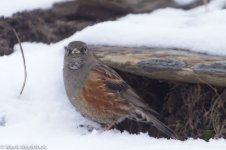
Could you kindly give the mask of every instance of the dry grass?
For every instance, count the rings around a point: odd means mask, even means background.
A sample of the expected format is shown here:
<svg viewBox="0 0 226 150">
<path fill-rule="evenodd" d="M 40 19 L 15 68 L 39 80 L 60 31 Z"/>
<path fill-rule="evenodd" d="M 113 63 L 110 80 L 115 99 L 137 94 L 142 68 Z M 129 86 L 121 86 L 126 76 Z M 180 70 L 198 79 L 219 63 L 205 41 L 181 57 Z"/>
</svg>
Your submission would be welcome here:
<svg viewBox="0 0 226 150">
<path fill-rule="evenodd" d="M 206 85 L 192 84 L 180 84 L 175 88 L 167 93 L 166 102 L 164 108 L 165 113 L 169 113 L 176 118 L 175 130 L 179 136 L 183 139 L 187 138 L 187 137 L 200 138 L 207 140 L 214 137 L 216 138 L 223 137 L 225 138 L 225 132 L 226 128 L 225 123 L 225 108 L 226 94 L 226 90 L 222 89 L 223 88 L 210 87 Z M 178 101 L 180 104 L 180 106 L 172 109 L 176 110 L 173 113 L 171 107 L 175 105 L 175 101 Z M 174 101 L 171 100 L 174 99 Z"/>
<path fill-rule="evenodd" d="M 26 63 L 23 49 L 21 43 L 21 41 L 18 34 L 14 28 L 12 28 L 13 31 L 16 37 L 20 47 L 22 57 L 23 61 L 24 71 L 24 79 L 22 87 L 20 93 L 20 95 L 22 95 L 25 85 L 26 85 L 27 75 Z"/>
<path fill-rule="evenodd" d="M 210 138 L 219 138 L 221 137 L 226 138 L 226 88 L 215 87 L 207 84 L 203 85 L 197 84 L 180 83 L 176 82 L 172 83 L 165 81 L 155 80 L 119 71 L 120 74 L 135 90 L 152 108 L 161 113 L 162 117 L 162 121 L 175 131 L 181 140 L 191 137 L 196 138 L 201 138 L 207 140 Z M 148 132 L 150 136 L 160 137 L 164 136 L 153 127 L 149 125 L 128 120 L 127 120 L 117 126 L 118 129 L 122 130 L 126 130 L 131 133 Z"/>
</svg>

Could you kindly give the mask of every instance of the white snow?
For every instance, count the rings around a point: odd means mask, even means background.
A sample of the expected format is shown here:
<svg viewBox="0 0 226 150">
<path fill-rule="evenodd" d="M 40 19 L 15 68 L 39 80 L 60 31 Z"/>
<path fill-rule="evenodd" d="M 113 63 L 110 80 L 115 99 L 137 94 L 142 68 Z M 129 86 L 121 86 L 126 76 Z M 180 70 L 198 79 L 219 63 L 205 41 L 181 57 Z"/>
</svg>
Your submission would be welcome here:
<svg viewBox="0 0 226 150">
<path fill-rule="evenodd" d="M 146 134 L 133 135 L 126 132 L 121 133 L 117 130 L 105 131 L 100 129 L 88 132 L 86 128 L 78 126 L 81 125 L 88 125 L 99 129 L 99 125 L 84 118 L 78 113 L 74 109 L 67 98 L 64 87 L 62 75 L 63 59 L 64 52 L 63 47 L 73 40 L 82 40 L 91 44 L 121 45 L 128 46 L 171 47 L 189 49 L 196 51 L 209 53 L 211 54 L 226 55 L 226 46 L 225 42 L 226 36 L 226 14 L 225 10 L 221 10 L 222 4 L 226 0 L 214 0 L 208 7 L 208 11 L 201 7 L 188 11 L 166 8 L 151 13 L 135 15 L 131 15 L 121 18 L 116 21 L 110 21 L 94 25 L 83 30 L 66 39 L 55 44 L 48 45 L 40 43 L 22 43 L 25 54 L 28 73 L 28 78 L 23 95 L 19 95 L 23 80 L 23 64 L 18 44 L 15 47 L 16 52 L 8 56 L 0 57 L 0 138 L 0 150 L 9 150 L 8 145 L 16 147 L 37 145 L 48 150 L 60 150 L 65 149 L 69 150 L 82 149 L 95 149 L 99 150 L 103 149 L 116 150 L 132 149 L 149 150 L 151 149 L 156 150 L 221 150 L 226 150 L 226 139 L 211 140 L 208 142 L 201 140 L 195 140 L 191 139 L 184 141 L 151 138 Z M 29 5 L 23 8 L 30 9 L 34 9 Z M 1 4 L 0 8 L 5 7 Z"/>
<path fill-rule="evenodd" d="M 220 150 L 225 150 L 226 146 L 226 141 L 223 139 L 206 141 L 200 140 L 194 140 L 190 139 L 184 142 L 180 141 L 163 139 L 158 139 L 152 138 L 145 134 L 133 135 L 126 132 L 122 133 L 116 130 L 107 131 L 97 130 L 90 132 L 88 132 L 86 128 L 79 127 L 79 125 L 89 125 L 98 129 L 100 126 L 80 116 L 73 108 L 66 96 L 63 84 L 62 74 L 64 47 L 68 41 L 66 40 L 55 44 L 47 45 L 39 43 L 23 43 L 23 47 L 25 52 L 28 72 L 28 78 L 26 87 L 22 96 L 19 96 L 19 92 L 22 84 L 23 78 L 22 60 L 18 45 L 15 46 L 16 52 L 9 56 L 0 57 L 0 69 L 1 67 L 0 82 L 0 90 L 1 95 L 0 100 L 0 118 L 4 118 L 6 124 L 0 127 L 0 147 L 9 144 L 13 146 L 32 145 L 45 146 L 49 150 L 60 150 L 65 149 L 69 150 L 80 149 L 107 149 L 112 150 L 137 149 L 146 150 L 144 149 L 178 150 L 182 149 L 187 150 L 191 149 L 196 150 L 211 150 L 215 149 Z"/>
<path fill-rule="evenodd" d="M 197 0 L 173 0 L 179 4 L 183 5 L 191 3 Z"/>
<path fill-rule="evenodd" d="M 0 11 L 0 16 L 10 17 L 14 13 L 19 11 L 30 10 L 39 8 L 44 9 L 51 7 L 54 3 L 64 1 L 70 1 L 68 0 L 1 0 Z"/>
<path fill-rule="evenodd" d="M 215 55 L 226 55 L 226 46 L 225 42 L 226 36 L 226 9 L 222 10 L 220 8 L 225 4 L 226 6 L 226 0 L 215 0 L 208 5 L 206 10 L 204 6 L 199 7 L 188 11 L 177 9 L 170 8 L 162 9 L 157 10 L 151 13 L 141 14 L 133 15 L 135 14 L 130 14 L 125 17 L 119 19 L 115 21 L 110 21 L 99 23 L 93 26 L 88 27 L 81 31 L 75 34 L 69 39 L 77 40 L 81 40 L 91 44 L 117 45 L 122 46 L 140 46 L 153 47 L 176 48 L 187 49 L 199 52 L 209 53 Z"/>
</svg>

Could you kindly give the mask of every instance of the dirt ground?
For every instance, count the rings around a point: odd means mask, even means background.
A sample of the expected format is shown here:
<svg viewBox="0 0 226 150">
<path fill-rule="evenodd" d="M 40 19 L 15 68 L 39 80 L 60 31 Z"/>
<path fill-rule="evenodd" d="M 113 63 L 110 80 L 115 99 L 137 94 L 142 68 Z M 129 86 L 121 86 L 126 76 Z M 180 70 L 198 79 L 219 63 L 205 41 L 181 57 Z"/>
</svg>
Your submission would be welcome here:
<svg viewBox="0 0 226 150">
<path fill-rule="evenodd" d="M 219 138 L 221 137 L 226 138 L 226 89 L 221 87 L 214 87 L 210 85 L 192 84 L 175 82 L 156 80 L 145 77 L 139 76 L 132 74 L 118 71 L 120 75 L 124 78 L 147 103 L 162 116 L 161 120 L 165 123 L 172 129 L 173 129 L 178 136 L 178 138 L 182 140 L 186 139 L 190 137 L 203 139 L 207 140 L 211 138 Z M 145 124 L 135 122 L 133 121 L 127 120 L 115 127 L 121 130 L 126 130 L 132 133 L 147 132 L 152 136 L 160 137 L 164 136 L 155 129 L 155 128 Z"/>
</svg>

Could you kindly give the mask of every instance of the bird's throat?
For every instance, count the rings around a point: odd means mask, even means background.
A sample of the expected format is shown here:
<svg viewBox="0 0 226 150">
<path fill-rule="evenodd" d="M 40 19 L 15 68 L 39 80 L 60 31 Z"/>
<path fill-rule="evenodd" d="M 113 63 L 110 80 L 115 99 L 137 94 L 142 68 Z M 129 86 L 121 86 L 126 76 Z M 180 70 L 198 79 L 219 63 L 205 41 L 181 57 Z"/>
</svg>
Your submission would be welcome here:
<svg viewBox="0 0 226 150">
<path fill-rule="evenodd" d="M 77 70 L 81 68 L 82 68 L 82 67 L 84 64 L 84 60 L 81 58 L 72 58 L 71 62 L 68 63 L 68 68 L 72 70 Z"/>
</svg>

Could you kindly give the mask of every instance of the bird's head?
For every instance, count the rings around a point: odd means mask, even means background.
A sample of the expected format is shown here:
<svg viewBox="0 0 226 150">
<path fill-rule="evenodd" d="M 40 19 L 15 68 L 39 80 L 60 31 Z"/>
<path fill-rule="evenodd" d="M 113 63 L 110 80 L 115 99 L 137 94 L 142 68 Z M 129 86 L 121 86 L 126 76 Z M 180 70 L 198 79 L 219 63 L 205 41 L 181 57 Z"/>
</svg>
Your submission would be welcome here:
<svg viewBox="0 0 226 150">
<path fill-rule="evenodd" d="M 84 64 L 88 62 L 88 60 L 92 58 L 92 53 L 84 42 L 78 41 L 72 41 L 74 42 L 70 42 L 65 48 L 65 53 L 64 60 L 66 65 L 68 65 L 69 69 L 76 70 L 81 68 Z"/>
</svg>

